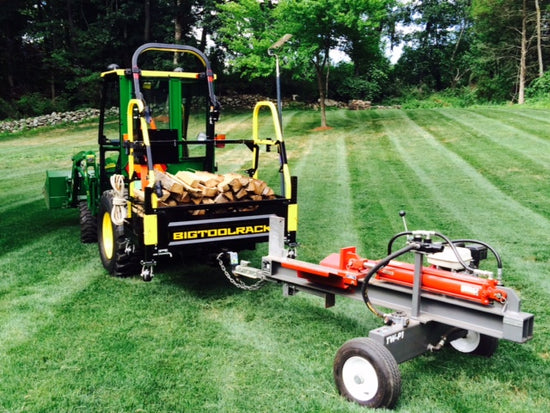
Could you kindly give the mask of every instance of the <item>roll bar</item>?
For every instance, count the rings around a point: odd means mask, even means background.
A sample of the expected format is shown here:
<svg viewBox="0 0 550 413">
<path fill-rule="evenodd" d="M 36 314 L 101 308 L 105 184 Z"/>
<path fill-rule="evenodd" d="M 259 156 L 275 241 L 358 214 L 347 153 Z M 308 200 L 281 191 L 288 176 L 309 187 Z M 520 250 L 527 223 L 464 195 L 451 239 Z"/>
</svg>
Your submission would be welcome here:
<svg viewBox="0 0 550 413">
<path fill-rule="evenodd" d="M 132 67 L 132 72 L 135 94 L 136 99 L 144 100 L 141 91 L 139 83 L 141 72 L 141 70 L 138 65 L 138 59 L 141 54 L 148 51 L 163 51 L 177 53 L 188 53 L 194 55 L 202 63 L 205 68 L 209 98 L 210 118 L 211 125 L 219 119 L 220 104 L 215 95 L 213 85 L 214 77 L 209 60 L 208 59 L 203 52 L 191 46 L 159 43 L 147 43 L 135 49 L 137 50 L 133 54 L 131 63 Z"/>
</svg>

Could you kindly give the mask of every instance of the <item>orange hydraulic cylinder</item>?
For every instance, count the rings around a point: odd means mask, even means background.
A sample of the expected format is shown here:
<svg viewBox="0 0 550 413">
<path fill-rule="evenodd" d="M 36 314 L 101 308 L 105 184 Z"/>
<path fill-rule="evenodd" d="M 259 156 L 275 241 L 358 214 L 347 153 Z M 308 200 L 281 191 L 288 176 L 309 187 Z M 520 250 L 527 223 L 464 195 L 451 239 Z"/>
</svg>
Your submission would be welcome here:
<svg viewBox="0 0 550 413">
<path fill-rule="evenodd" d="M 507 297 L 506 292 L 498 287 L 498 281 L 494 279 L 481 278 L 472 275 L 429 267 L 423 267 L 421 274 L 421 287 L 422 291 L 445 295 L 479 303 L 487 306 L 493 301 L 504 303 Z M 344 289 L 348 289 L 357 285 L 377 262 L 359 257 L 356 253 L 355 246 L 341 249 L 340 254 L 332 254 L 322 260 L 315 270 L 307 266 L 300 266 L 299 261 L 295 261 L 291 264 L 283 264 L 283 266 L 297 271 L 298 277 L 308 279 L 314 282 Z M 379 280 L 409 287 L 413 287 L 415 269 L 413 264 L 391 261 L 388 265 L 379 270 L 375 278 Z"/>
</svg>

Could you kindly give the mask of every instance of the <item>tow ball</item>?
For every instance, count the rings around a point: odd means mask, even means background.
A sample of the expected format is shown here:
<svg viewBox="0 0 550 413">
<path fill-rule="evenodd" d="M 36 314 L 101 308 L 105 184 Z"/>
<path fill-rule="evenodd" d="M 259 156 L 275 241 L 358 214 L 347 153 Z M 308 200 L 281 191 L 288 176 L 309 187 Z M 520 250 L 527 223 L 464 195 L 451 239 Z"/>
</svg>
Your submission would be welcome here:
<svg viewBox="0 0 550 413">
<path fill-rule="evenodd" d="M 338 253 L 329 255 L 318 264 L 307 263 L 290 257 L 285 247 L 284 219 L 275 216 L 270 218 L 269 251 L 262 259 L 261 268 L 252 268 L 246 261 L 233 267 L 232 276 L 241 282 L 240 277 L 256 278 L 256 284 L 269 281 L 280 283 L 286 296 L 292 296 L 301 291 L 325 298 L 325 307 L 334 306 L 336 295 L 363 301 L 371 312 L 383 321 L 383 326 L 369 331 L 368 336 L 349 340 L 337 351 L 333 367 L 334 380 L 340 394 L 351 401 L 373 408 L 394 408 L 401 394 L 401 377 L 398 364 L 425 353 L 439 350 L 448 344 L 461 353 L 490 357 L 496 350 L 500 339 L 524 344 L 533 337 L 534 315 L 521 311 L 521 300 L 514 290 L 504 286 L 502 278 L 502 261 L 497 252 L 487 243 L 469 239 L 452 240 L 435 231 L 408 231 L 405 224 L 405 231 L 394 236 L 388 244 L 388 255 L 380 260 L 371 260 L 358 256 L 355 247 L 344 248 Z M 480 262 L 486 259 L 489 252 L 493 255 L 497 265 L 496 278 L 494 272 L 480 269 Z M 413 254 L 413 263 L 395 260 L 407 254 Z M 405 239 L 405 246 L 395 251 L 392 244 L 401 239 Z M 392 309 L 390 313 L 381 312 L 378 307 Z"/>
</svg>

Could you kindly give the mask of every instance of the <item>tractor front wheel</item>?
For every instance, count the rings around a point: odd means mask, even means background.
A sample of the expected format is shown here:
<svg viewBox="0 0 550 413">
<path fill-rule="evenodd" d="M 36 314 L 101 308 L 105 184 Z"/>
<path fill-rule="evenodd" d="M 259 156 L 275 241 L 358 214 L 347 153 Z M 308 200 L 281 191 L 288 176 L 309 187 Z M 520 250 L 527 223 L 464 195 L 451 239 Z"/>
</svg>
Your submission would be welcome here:
<svg viewBox="0 0 550 413">
<path fill-rule="evenodd" d="M 394 407 L 401 393 L 401 377 L 398 365 L 390 351 L 380 344 L 368 338 L 356 338 L 347 342 L 339 349 L 335 358 L 333 371 L 336 384 L 341 395 L 361 405 L 373 408 L 390 408 Z"/>
<path fill-rule="evenodd" d="M 111 275 L 119 277 L 127 277 L 137 274 L 139 271 L 140 258 L 135 247 L 125 235 L 123 225 L 117 225 L 112 222 L 111 213 L 113 206 L 114 190 L 104 191 L 101 197 L 98 218 L 98 242 L 100 255 L 103 266 Z"/>
<path fill-rule="evenodd" d="M 83 243 L 93 243 L 97 242 L 97 218 L 93 216 L 89 208 L 86 199 L 78 203 L 80 215 L 80 219 L 81 241 Z"/>
</svg>

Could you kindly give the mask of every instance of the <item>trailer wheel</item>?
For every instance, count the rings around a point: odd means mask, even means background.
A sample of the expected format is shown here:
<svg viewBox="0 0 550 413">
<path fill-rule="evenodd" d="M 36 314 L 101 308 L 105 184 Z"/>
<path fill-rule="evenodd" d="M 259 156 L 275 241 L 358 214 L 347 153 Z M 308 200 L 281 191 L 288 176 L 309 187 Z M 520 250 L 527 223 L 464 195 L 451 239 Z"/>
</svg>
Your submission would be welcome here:
<svg viewBox="0 0 550 413">
<path fill-rule="evenodd" d="M 111 215 L 113 204 L 114 191 L 110 190 L 103 193 L 100 202 L 98 228 L 98 242 L 100 255 L 103 266 L 111 275 L 119 277 L 126 277 L 134 275 L 138 273 L 140 260 L 139 254 L 124 233 L 124 225 L 116 225 L 112 222 Z"/>
<path fill-rule="evenodd" d="M 393 408 L 401 394 L 401 377 L 397 362 L 389 350 L 382 345 L 368 338 L 357 338 L 347 341 L 338 351 L 335 358 L 333 370 L 335 382 L 340 394 L 349 400 L 372 408 Z"/>
<path fill-rule="evenodd" d="M 93 243 L 97 242 L 97 218 L 94 216 L 92 214 L 88 207 L 88 204 L 86 200 L 79 202 L 80 220 L 80 234 L 82 243 Z"/>
<path fill-rule="evenodd" d="M 497 338 L 481 334 L 477 332 L 469 330 L 465 337 L 456 339 L 450 342 L 450 345 L 456 350 L 462 353 L 487 357 L 491 357 L 496 351 L 498 347 L 499 341 Z"/>
</svg>

